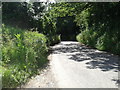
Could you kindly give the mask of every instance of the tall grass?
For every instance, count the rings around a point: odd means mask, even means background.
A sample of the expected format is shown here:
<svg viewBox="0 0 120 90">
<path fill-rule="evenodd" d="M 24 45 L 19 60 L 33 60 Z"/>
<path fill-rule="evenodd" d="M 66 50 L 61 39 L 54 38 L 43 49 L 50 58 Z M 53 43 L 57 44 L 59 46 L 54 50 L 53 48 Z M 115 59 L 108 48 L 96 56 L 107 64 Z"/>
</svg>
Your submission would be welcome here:
<svg viewBox="0 0 120 90">
<path fill-rule="evenodd" d="M 2 30 L 3 43 L 2 44 L 2 68 L 0 68 L 0 72 L 1 71 L 3 72 L 2 77 L 3 88 L 4 87 L 16 87 L 21 84 L 26 82 L 28 78 L 29 78 L 33 75 L 37 73 L 37 69 L 42 67 L 47 61 L 47 49 L 48 51 L 46 44 L 47 39 L 46 38 L 43 34 L 39 34 L 38 32 L 34 32 L 18 29 L 20 28 L 15 28 L 8 26 L 3 25 Z"/>
</svg>

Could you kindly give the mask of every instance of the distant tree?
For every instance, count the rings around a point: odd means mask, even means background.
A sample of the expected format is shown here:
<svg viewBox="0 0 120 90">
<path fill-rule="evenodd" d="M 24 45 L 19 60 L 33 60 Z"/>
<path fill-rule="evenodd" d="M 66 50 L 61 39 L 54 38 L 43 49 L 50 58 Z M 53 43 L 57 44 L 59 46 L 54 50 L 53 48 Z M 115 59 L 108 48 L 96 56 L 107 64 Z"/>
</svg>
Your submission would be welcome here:
<svg viewBox="0 0 120 90">
<path fill-rule="evenodd" d="M 3 23 L 6 23 L 11 25 L 23 27 L 28 28 L 37 28 L 39 23 L 40 23 L 40 19 L 44 14 L 45 6 L 46 5 L 40 2 L 27 3 L 25 2 L 3 2 L 2 7 L 2 11 Z"/>
</svg>

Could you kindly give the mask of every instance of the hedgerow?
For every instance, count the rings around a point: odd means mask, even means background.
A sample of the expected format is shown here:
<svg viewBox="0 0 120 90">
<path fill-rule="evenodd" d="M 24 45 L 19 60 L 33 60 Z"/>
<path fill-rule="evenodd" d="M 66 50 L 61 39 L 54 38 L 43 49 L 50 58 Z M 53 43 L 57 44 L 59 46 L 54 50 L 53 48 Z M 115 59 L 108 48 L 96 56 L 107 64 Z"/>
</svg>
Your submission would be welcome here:
<svg viewBox="0 0 120 90">
<path fill-rule="evenodd" d="M 83 31 L 79 34 L 76 36 L 77 41 L 78 41 L 85 44 L 86 45 L 96 48 L 99 50 L 107 51 L 111 52 L 115 54 L 120 54 L 120 42 L 118 37 L 116 37 L 117 34 L 115 30 L 114 32 L 113 30 L 112 35 L 108 32 L 106 32 L 102 33 L 97 31 L 91 30 L 85 30 Z"/>
<path fill-rule="evenodd" d="M 47 40 L 46 36 L 37 32 L 33 32 L 25 30 L 22 30 L 18 28 L 14 28 L 10 26 L 7 26 L 3 25 L 2 30 L 2 64 L 2 68 L 1 67 L 0 69 L 2 69 L 2 80 L 3 87 L 17 87 L 17 86 L 26 82 L 28 78 L 30 78 L 32 75 L 37 74 L 39 68 L 43 68 L 42 67 L 47 61 L 47 53 L 48 49 L 46 45 Z"/>
</svg>

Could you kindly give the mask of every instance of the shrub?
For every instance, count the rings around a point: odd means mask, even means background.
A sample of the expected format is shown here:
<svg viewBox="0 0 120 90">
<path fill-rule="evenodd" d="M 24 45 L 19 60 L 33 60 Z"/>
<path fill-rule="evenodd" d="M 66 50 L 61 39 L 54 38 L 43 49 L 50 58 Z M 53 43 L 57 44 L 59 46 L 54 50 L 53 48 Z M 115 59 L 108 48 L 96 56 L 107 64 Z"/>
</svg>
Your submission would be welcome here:
<svg viewBox="0 0 120 90">
<path fill-rule="evenodd" d="M 89 30 L 85 30 L 83 31 L 79 34 L 76 36 L 76 39 L 80 42 L 93 47 L 98 49 L 99 50 L 103 50 L 111 52 L 116 54 L 120 54 L 120 43 L 118 39 L 118 37 L 116 37 L 116 32 L 115 31 L 111 32 L 107 32 L 97 31 Z"/>
<path fill-rule="evenodd" d="M 83 31 L 79 34 L 76 36 L 76 38 L 78 41 L 90 46 L 94 47 L 95 43 L 96 45 L 96 40 L 98 36 L 97 33 L 91 30 L 85 30 Z"/>
<path fill-rule="evenodd" d="M 96 45 L 96 48 L 100 50 L 106 50 L 107 49 L 106 46 L 106 42 L 107 44 L 106 39 L 107 37 L 105 33 L 103 36 L 102 34 L 102 36 L 98 38 Z"/>
<path fill-rule="evenodd" d="M 24 30 L 18 29 L 20 28 L 15 28 L 8 26 L 3 26 L 2 30 L 3 32 L 2 36 L 3 36 L 2 53 L 2 67 L 4 68 L 3 73 L 3 77 L 2 75 L 3 81 L 2 79 L 3 87 L 15 87 L 21 84 L 22 83 L 24 83 L 28 80 L 26 79 L 32 76 L 32 75 L 37 73 L 37 69 L 42 67 L 47 61 L 47 49 L 48 51 L 46 44 L 47 39 L 46 38 L 43 34 L 39 34 L 38 32 L 32 32 Z"/>
<path fill-rule="evenodd" d="M 56 18 L 52 19 L 52 18 L 47 16 L 47 14 L 43 16 L 45 17 L 42 18 L 42 25 L 43 29 L 42 33 L 44 33 L 47 37 L 47 45 L 50 46 L 48 45 L 53 45 L 59 43 L 60 41 L 60 35 L 57 34 L 58 31 L 56 29 L 56 20 L 53 20 Z M 41 30 L 41 29 L 40 28 L 40 30 Z"/>
<path fill-rule="evenodd" d="M 60 36 L 61 35 L 52 35 L 54 36 L 49 36 L 48 39 L 48 43 L 49 45 L 53 45 L 59 43 L 61 41 Z"/>
</svg>

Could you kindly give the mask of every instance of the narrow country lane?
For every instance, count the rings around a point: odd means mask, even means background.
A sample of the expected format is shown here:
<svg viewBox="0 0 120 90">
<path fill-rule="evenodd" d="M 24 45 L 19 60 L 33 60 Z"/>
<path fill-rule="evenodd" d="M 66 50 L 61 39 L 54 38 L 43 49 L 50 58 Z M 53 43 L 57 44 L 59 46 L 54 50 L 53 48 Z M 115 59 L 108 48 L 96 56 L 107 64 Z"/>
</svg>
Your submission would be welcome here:
<svg viewBox="0 0 120 90">
<path fill-rule="evenodd" d="M 92 49 L 83 45 L 82 45 L 77 42 L 64 41 L 57 45 L 53 46 L 53 48 L 52 59 L 50 63 L 51 67 L 51 68 L 53 72 L 59 88 L 117 88 L 118 86 L 118 59 L 120 59 L 120 57 L 110 54 L 109 54 L 105 52 L 96 50 L 97 49 Z"/>
<path fill-rule="evenodd" d="M 52 47 L 52 52 L 49 57 L 50 62 L 48 67 L 39 75 L 36 76 L 32 79 L 24 86 L 22 87 L 27 88 L 118 88 L 118 65 L 118 61 L 120 58 L 116 55 L 112 55 L 112 54 L 101 51 L 96 50 L 81 44 L 77 42 L 68 41 L 64 41 Z"/>
</svg>

